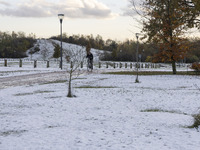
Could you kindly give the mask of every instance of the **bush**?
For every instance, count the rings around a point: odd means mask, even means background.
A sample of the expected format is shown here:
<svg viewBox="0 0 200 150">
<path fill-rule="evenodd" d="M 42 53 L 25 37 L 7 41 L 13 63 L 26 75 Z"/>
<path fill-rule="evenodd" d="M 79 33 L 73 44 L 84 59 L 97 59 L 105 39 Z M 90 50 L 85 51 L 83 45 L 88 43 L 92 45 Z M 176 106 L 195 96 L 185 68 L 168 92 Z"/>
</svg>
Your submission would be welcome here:
<svg viewBox="0 0 200 150">
<path fill-rule="evenodd" d="M 0 58 L 22 58 L 27 57 L 26 54 L 27 49 L 29 49 L 33 46 L 36 41 L 34 37 L 27 37 L 26 38 L 25 33 L 19 32 L 20 33 L 11 32 L 13 33 L 4 32 L 0 32 Z"/>
<path fill-rule="evenodd" d="M 152 56 L 147 56 L 145 62 L 152 62 Z"/>
<path fill-rule="evenodd" d="M 40 48 L 37 46 L 33 48 L 29 51 L 29 54 L 33 54 L 40 51 Z"/>
<path fill-rule="evenodd" d="M 198 115 L 194 115 L 194 122 L 192 126 L 189 126 L 189 128 L 194 128 L 198 129 L 200 126 L 200 114 L 196 114 Z"/>
<path fill-rule="evenodd" d="M 192 63 L 200 61 L 199 60 L 198 56 L 194 55 L 189 55 L 188 57 L 187 55 L 186 62 L 188 63 Z"/>
<path fill-rule="evenodd" d="M 197 62 L 196 62 L 192 64 L 191 69 L 193 69 L 198 72 L 200 71 L 200 64 Z"/>
</svg>

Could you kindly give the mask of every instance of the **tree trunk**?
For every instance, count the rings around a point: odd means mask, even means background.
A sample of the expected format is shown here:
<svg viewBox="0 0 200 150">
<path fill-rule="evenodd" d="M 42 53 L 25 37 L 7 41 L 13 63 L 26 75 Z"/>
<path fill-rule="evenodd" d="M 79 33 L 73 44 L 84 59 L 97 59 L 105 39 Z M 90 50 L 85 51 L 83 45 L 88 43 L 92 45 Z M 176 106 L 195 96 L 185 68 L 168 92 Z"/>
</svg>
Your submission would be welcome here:
<svg viewBox="0 0 200 150">
<path fill-rule="evenodd" d="M 173 74 L 176 74 L 176 62 L 174 61 L 172 61 L 172 64 Z"/>
<path fill-rule="evenodd" d="M 70 74 L 68 86 L 68 92 L 67 97 L 73 97 L 72 93 L 71 84 L 72 76 L 70 71 Z"/>
</svg>

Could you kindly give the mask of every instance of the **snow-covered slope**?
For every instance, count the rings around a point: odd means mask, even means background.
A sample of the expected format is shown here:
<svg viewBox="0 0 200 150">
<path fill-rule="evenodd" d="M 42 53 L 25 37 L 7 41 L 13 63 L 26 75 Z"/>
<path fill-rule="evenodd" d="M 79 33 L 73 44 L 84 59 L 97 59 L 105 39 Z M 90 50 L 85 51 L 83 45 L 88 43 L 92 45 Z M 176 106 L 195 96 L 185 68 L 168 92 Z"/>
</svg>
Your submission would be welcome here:
<svg viewBox="0 0 200 150">
<path fill-rule="evenodd" d="M 60 41 L 48 39 L 38 39 L 36 43 L 32 48 L 27 51 L 28 59 L 39 60 L 50 60 L 55 58 L 53 58 L 54 50 L 54 44 L 52 43 L 60 44 Z M 83 54 L 80 55 L 86 55 L 86 48 L 84 46 L 74 45 L 76 44 L 71 44 L 63 42 L 62 44 L 63 50 L 63 57 L 65 57 L 67 51 L 81 51 Z M 103 55 L 104 51 L 92 48 L 91 51 L 93 53 L 94 57 L 94 61 L 98 61 L 102 55 Z M 41 50 L 40 51 L 36 52 L 31 55 L 30 52 L 32 50 L 37 47 Z"/>
</svg>

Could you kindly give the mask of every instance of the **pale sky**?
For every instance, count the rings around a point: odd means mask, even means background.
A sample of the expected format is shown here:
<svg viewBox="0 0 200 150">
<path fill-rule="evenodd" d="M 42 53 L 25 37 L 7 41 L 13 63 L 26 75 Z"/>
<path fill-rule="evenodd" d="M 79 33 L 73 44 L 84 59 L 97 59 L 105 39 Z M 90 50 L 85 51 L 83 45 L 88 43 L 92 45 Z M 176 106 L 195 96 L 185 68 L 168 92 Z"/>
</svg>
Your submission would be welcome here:
<svg viewBox="0 0 200 150">
<path fill-rule="evenodd" d="M 15 31 L 16 32 L 23 31 L 27 35 L 31 33 L 35 33 L 37 38 L 47 38 L 51 36 L 60 34 L 60 23 L 57 14 L 62 13 L 66 15 L 63 21 L 63 32 L 67 33 L 68 35 L 77 34 L 89 35 L 92 34 L 95 36 L 98 34 L 102 36 L 105 39 L 112 38 L 110 39 L 117 40 L 134 39 L 134 33 L 139 32 L 141 30 L 135 26 L 139 26 L 137 22 L 131 17 L 127 15 L 122 15 L 127 12 L 128 6 L 130 4 L 129 0 L 0 0 L 0 31 L 4 32 L 8 31 L 9 32 Z"/>
</svg>

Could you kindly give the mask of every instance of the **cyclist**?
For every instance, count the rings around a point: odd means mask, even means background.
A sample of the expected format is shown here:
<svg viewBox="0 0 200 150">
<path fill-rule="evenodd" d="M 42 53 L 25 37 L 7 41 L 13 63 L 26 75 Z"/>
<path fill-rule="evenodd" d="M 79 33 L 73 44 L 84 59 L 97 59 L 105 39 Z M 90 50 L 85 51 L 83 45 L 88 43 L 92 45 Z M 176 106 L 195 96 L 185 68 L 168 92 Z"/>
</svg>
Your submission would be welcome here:
<svg viewBox="0 0 200 150">
<path fill-rule="evenodd" d="M 93 54 L 90 52 L 88 52 L 86 57 L 88 60 L 88 69 L 89 67 L 92 71 L 93 67 Z"/>
</svg>

